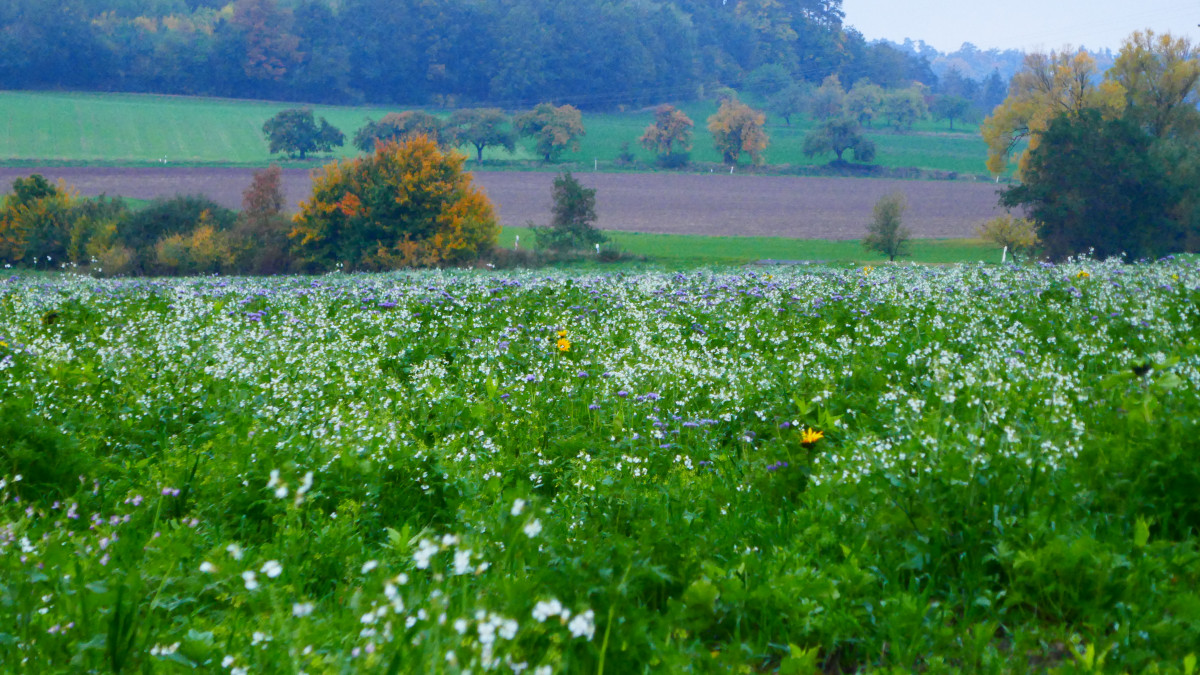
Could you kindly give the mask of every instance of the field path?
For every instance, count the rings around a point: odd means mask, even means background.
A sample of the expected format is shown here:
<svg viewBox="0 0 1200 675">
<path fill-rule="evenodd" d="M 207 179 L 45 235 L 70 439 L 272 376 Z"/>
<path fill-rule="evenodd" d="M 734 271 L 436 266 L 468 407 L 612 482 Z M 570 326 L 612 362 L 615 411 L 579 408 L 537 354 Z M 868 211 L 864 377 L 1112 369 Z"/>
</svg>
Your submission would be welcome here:
<svg viewBox="0 0 1200 675">
<path fill-rule="evenodd" d="M 904 224 L 919 238 L 971 237 L 977 224 L 999 213 L 995 185 L 984 182 L 700 174 L 626 174 L 578 173 L 581 184 L 597 189 L 597 210 L 600 228 L 641 232 L 715 235 L 774 236 L 829 239 L 859 239 L 871 217 L 873 205 L 883 195 L 898 189 L 907 196 L 909 205 Z M 204 194 L 231 208 L 240 208 L 242 192 L 250 183 L 253 169 L 231 168 L 0 167 L 0 189 L 7 193 L 14 179 L 39 172 L 53 181 L 61 179 L 87 197 L 104 194 L 146 199 L 177 194 Z M 474 173 L 475 179 L 497 206 L 502 225 L 548 224 L 550 216 L 551 188 L 555 174 L 547 172 L 483 172 Z M 307 169 L 284 170 L 284 185 L 291 210 L 311 192 L 311 181 Z"/>
</svg>

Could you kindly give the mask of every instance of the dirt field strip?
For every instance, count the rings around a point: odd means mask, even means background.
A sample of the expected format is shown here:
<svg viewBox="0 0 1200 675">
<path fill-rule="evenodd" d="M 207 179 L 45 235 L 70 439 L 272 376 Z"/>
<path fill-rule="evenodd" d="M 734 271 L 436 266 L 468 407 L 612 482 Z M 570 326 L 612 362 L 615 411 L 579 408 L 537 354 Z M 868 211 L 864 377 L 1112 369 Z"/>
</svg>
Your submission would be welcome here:
<svg viewBox="0 0 1200 675">
<path fill-rule="evenodd" d="M 580 173 L 575 175 L 584 186 L 596 188 L 599 225 L 603 229 L 676 234 L 767 236 L 826 239 L 861 239 L 877 198 L 897 189 L 904 193 L 910 205 L 904 221 L 917 238 L 970 238 L 979 223 L 1002 212 L 997 206 L 996 185 L 980 182 L 703 174 L 624 174 Z M 240 208 L 243 190 L 250 184 L 253 169 L 229 168 L 0 167 L 0 189 L 8 192 L 14 179 L 38 172 L 53 181 L 62 180 L 85 196 L 106 194 L 145 199 L 183 194 L 203 194 L 230 208 Z M 497 206 L 502 225 L 548 224 L 554 172 L 486 172 L 475 173 L 475 180 Z M 284 171 L 284 187 L 291 209 L 311 193 L 311 181 L 308 170 L 293 169 Z"/>
</svg>

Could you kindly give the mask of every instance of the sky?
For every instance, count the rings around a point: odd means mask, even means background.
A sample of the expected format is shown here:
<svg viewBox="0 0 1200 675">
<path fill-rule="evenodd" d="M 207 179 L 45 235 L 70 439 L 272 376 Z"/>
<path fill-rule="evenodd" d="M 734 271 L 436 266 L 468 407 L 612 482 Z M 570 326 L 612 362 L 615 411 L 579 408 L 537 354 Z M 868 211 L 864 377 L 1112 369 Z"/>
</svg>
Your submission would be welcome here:
<svg viewBox="0 0 1200 675">
<path fill-rule="evenodd" d="M 906 38 L 921 40 L 943 52 L 954 52 L 966 41 L 981 49 L 1057 50 L 1064 46 L 1119 50 L 1122 40 L 1135 30 L 1150 28 L 1157 33 L 1170 32 L 1173 36 L 1189 36 L 1193 43 L 1200 43 L 1200 0 L 843 0 L 844 23 L 858 29 L 867 40 L 886 39 L 901 43 Z"/>
</svg>

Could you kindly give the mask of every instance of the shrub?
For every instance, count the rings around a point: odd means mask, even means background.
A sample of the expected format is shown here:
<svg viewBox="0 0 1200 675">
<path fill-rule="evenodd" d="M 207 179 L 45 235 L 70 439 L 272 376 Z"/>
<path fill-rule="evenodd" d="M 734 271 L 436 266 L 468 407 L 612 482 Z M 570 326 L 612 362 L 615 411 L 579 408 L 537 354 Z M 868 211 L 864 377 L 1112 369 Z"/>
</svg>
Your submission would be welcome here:
<svg viewBox="0 0 1200 675">
<path fill-rule="evenodd" d="M 910 231 L 902 225 L 903 214 L 907 207 L 906 200 L 902 192 L 894 192 L 880 198 L 874 207 L 872 223 L 868 225 L 867 234 L 863 241 L 863 246 L 868 249 L 888 256 L 893 262 L 897 256 L 909 255 L 908 242 L 911 236 Z"/>
<path fill-rule="evenodd" d="M 472 178 L 462 170 L 465 157 L 456 153 L 442 153 L 431 139 L 421 136 L 402 141 L 379 144 L 371 156 L 328 164 L 314 180 L 312 198 L 302 203 L 290 235 L 299 264 L 309 270 L 332 269 L 339 261 L 351 269 L 389 269 L 404 266 L 427 266 L 470 261 L 494 245 L 500 229 L 492 206 L 484 194 L 472 185 Z"/>
<path fill-rule="evenodd" d="M 717 112 L 708 118 L 707 126 L 713 137 L 714 146 L 722 155 L 725 163 L 736 164 L 742 153 L 748 153 L 754 164 L 760 164 L 764 161 L 763 154 L 768 144 L 768 138 L 764 130 L 765 115 L 740 102 L 735 97 L 723 101 Z"/>
<path fill-rule="evenodd" d="M 93 250 L 99 250 L 111 246 L 115 240 L 120 225 L 131 216 L 128 207 L 121 198 L 109 198 L 102 195 L 95 199 L 85 199 L 74 205 L 68 216 L 70 227 L 67 254 L 68 259 L 77 264 L 87 264 L 93 257 Z"/>
<path fill-rule="evenodd" d="M 977 234 L 980 238 L 994 243 L 998 246 L 1007 248 L 1016 262 L 1019 253 L 1027 253 L 1031 254 L 1038 244 L 1037 234 L 1034 224 L 1028 219 L 1016 217 L 1010 214 L 1006 214 L 989 220 L 978 227 Z"/>
<path fill-rule="evenodd" d="M 118 242 L 132 252 L 134 258 L 131 271 L 146 271 L 153 266 L 156 256 L 155 247 L 160 240 L 174 234 L 187 234 L 203 222 L 217 230 L 229 230 L 234 224 L 238 215 L 202 195 L 177 195 L 170 198 L 157 199 L 144 209 L 134 213 L 126 220 L 121 223 L 118 229 Z"/>
<path fill-rule="evenodd" d="M 594 188 L 585 188 L 568 171 L 555 178 L 552 194 L 553 201 L 551 226 L 547 228 L 536 228 L 535 233 L 538 247 L 552 251 L 561 252 L 590 247 L 608 240 L 594 225 L 596 218 Z"/>
<path fill-rule="evenodd" d="M 278 165 L 273 164 L 266 169 L 255 173 L 251 185 L 243 192 L 243 207 L 232 232 L 231 242 L 236 261 L 234 265 L 239 273 L 271 274 L 289 271 L 291 267 L 291 259 L 288 235 L 291 229 L 291 222 L 283 212 L 285 198 L 282 189 L 282 171 Z"/>
<path fill-rule="evenodd" d="M 63 185 L 53 186 L 39 173 L 14 180 L 12 193 L 5 196 L 0 207 L 0 262 L 15 263 L 28 259 L 45 260 L 62 260 L 66 258 L 70 235 L 69 213 L 75 201 L 74 195 Z"/>
</svg>

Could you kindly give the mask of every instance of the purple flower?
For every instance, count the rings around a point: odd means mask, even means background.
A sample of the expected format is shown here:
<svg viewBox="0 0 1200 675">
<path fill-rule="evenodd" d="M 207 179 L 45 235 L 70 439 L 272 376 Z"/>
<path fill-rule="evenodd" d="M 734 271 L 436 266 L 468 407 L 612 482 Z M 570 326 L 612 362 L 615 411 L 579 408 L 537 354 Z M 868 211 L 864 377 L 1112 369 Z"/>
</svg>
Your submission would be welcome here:
<svg viewBox="0 0 1200 675">
<path fill-rule="evenodd" d="M 590 375 L 585 371 L 581 371 L 577 373 L 577 377 L 582 378 L 586 378 Z"/>
<path fill-rule="evenodd" d="M 773 472 L 788 466 L 788 463 L 784 461 L 780 461 L 766 467 L 768 471 Z"/>
<path fill-rule="evenodd" d="M 628 396 L 628 392 L 627 391 L 622 389 L 617 392 L 618 396 L 623 398 Z"/>
<path fill-rule="evenodd" d="M 598 410 L 601 406 L 598 404 L 593 403 L 588 406 L 589 411 L 590 410 Z"/>
</svg>

